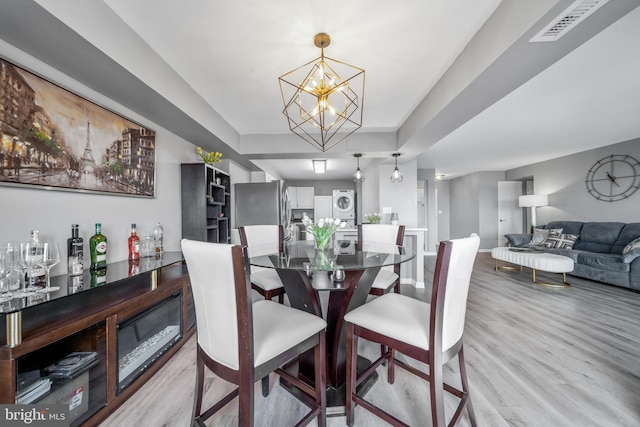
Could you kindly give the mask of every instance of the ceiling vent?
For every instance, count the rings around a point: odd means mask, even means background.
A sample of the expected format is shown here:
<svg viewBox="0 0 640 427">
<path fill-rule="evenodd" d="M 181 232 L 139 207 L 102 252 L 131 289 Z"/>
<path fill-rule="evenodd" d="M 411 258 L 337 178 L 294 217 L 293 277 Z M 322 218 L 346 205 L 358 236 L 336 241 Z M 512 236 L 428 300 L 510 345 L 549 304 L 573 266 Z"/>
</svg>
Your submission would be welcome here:
<svg viewBox="0 0 640 427">
<path fill-rule="evenodd" d="M 537 42 L 556 41 L 565 34 L 610 0 L 579 0 L 574 3 L 557 17 L 535 36 L 529 42 Z"/>
</svg>

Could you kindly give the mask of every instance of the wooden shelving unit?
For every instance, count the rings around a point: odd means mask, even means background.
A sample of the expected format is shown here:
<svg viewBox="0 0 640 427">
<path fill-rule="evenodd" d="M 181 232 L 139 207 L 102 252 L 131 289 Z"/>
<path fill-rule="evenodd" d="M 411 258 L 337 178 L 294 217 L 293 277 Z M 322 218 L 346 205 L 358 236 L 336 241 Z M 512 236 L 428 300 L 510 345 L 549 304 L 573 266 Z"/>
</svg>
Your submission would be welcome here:
<svg viewBox="0 0 640 427">
<path fill-rule="evenodd" d="M 229 174 L 205 163 L 190 163 L 181 165 L 181 193 L 182 215 L 182 238 L 218 243 L 230 243 L 230 229 L 229 218 L 231 211 L 230 189 L 231 185 Z"/>
</svg>

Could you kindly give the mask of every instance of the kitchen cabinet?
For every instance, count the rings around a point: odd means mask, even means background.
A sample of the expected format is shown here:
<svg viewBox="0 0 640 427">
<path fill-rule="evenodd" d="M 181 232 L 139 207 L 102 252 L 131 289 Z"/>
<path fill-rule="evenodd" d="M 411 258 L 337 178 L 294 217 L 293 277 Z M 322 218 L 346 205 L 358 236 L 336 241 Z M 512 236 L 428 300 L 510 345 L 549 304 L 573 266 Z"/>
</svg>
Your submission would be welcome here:
<svg viewBox="0 0 640 427">
<path fill-rule="evenodd" d="M 324 218 L 333 217 L 333 196 L 314 196 L 314 218 L 317 219 Z"/>
<path fill-rule="evenodd" d="M 289 187 L 289 197 L 291 204 L 291 209 L 314 209 L 314 203 L 315 187 Z"/>
<path fill-rule="evenodd" d="M 210 165 L 203 163 L 181 164 L 181 197 L 182 219 L 182 238 L 217 243 L 230 243 L 230 226 L 229 221 L 231 210 L 230 192 L 231 184 L 229 174 Z"/>
</svg>

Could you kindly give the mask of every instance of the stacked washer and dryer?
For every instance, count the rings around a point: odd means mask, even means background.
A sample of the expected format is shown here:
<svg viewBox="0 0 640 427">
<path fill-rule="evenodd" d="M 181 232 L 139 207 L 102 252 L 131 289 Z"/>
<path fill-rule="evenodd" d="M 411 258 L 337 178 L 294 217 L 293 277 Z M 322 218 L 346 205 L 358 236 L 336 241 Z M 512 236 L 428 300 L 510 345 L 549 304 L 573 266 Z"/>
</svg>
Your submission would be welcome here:
<svg viewBox="0 0 640 427">
<path fill-rule="evenodd" d="M 355 228 L 355 194 L 354 190 L 333 190 L 333 217 L 338 218 L 345 222 L 346 222 L 346 228 Z"/>
</svg>

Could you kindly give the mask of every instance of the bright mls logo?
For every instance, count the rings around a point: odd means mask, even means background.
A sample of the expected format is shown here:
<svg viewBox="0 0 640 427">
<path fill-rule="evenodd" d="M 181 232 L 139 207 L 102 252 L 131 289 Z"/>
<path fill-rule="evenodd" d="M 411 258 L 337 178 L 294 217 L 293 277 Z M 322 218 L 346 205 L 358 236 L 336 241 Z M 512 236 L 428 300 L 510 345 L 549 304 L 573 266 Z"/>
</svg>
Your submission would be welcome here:
<svg viewBox="0 0 640 427">
<path fill-rule="evenodd" d="M 0 405 L 0 425 L 9 427 L 12 426 L 26 426 L 69 427 L 69 418 L 67 405 Z"/>
</svg>

